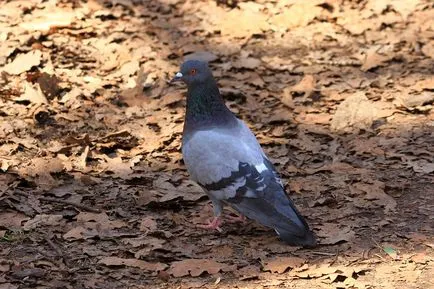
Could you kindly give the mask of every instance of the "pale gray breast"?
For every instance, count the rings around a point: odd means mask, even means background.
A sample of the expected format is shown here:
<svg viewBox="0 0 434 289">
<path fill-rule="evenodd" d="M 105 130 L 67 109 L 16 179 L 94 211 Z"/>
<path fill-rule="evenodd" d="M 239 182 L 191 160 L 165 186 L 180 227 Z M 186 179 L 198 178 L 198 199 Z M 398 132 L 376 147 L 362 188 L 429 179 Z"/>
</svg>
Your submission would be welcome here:
<svg viewBox="0 0 434 289">
<path fill-rule="evenodd" d="M 219 181 L 220 179 L 229 177 L 232 171 L 238 170 L 239 164 L 241 162 L 260 166 L 263 162 L 263 152 L 255 137 L 245 124 L 239 120 L 238 125 L 232 128 L 215 128 L 211 130 L 201 130 L 194 133 L 183 145 L 182 150 L 184 161 L 192 179 L 202 184 L 208 184 Z"/>
</svg>

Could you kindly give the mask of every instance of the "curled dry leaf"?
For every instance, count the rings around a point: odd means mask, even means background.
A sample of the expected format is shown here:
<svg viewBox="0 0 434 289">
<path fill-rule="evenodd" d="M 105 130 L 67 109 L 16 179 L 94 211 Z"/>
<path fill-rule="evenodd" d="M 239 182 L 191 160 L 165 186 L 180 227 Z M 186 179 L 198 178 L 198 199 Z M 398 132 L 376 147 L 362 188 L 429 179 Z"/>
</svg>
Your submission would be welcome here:
<svg viewBox="0 0 434 289">
<path fill-rule="evenodd" d="M 20 74 L 29 70 L 34 66 L 39 66 L 41 59 L 42 55 L 41 51 L 37 50 L 33 50 L 25 54 L 20 54 L 10 63 L 5 66 L 4 66 L 2 70 L 10 74 L 16 75 Z"/>
</svg>

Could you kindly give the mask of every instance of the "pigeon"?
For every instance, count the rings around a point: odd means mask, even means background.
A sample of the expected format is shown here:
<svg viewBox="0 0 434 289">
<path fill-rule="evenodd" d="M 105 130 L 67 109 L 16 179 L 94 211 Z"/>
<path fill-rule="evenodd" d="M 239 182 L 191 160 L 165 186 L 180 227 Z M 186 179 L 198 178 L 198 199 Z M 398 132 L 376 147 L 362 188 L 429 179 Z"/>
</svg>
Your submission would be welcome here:
<svg viewBox="0 0 434 289">
<path fill-rule="evenodd" d="M 265 226 L 274 229 L 281 240 L 290 245 L 308 247 L 313 247 L 317 244 L 315 236 L 304 219 L 286 193 L 281 180 L 272 163 L 265 154 L 253 133 L 244 122 L 236 117 L 225 104 L 217 84 L 207 63 L 199 60 L 188 60 L 181 65 L 181 69 L 170 82 L 183 81 L 188 87 L 186 111 L 182 139 L 182 153 L 184 162 L 192 180 L 201 186 L 211 201 L 213 208 L 214 218 L 204 227 L 221 230 L 223 205 L 228 205 L 240 214 Z"/>
</svg>

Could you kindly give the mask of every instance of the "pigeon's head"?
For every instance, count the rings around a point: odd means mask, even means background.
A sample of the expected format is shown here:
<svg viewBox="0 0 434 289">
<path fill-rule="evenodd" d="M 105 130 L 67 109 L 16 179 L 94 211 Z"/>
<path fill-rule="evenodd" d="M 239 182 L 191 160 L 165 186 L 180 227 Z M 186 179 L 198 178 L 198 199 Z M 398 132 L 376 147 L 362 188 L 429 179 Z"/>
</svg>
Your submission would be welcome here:
<svg viewBox="0 0 434 289">
<path fill-rule="evenodd" d="M 175 77 L 173 78 L 171 82 L 179 81 L 183 81 L 185 83 L 189 86 L 194 86 L 202 83 L 206 83 L 208 81 L 213 78 L 211 71 L 208 66 L 207 62 L 196 60 L 189 60 L 184 62 L 181 66 L 180 72 L 176 73 Z"/>
</svg>

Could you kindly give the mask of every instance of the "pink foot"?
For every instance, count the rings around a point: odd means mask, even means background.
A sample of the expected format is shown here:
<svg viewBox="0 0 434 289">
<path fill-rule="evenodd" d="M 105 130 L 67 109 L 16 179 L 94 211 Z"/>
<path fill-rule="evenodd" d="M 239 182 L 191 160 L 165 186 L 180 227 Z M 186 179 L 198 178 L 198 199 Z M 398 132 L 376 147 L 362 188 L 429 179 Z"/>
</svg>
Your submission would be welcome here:
<svg viewBox="0 0 434 289">
<path fill-rule="evenodd" d="M 225 218 L 226 219 L 228 223 L 235 223 L 240 222 L 244 224 L 245 222 L 246 224 L 246 217 L 243 215 L 234 216 L 232 215 L 226 215 Z"/>
<path fill-rule="evenodd" d="M 211 220 L 207 222 L 209 223 L 205 225 L 197 225 L 197 227 L 205 229 L 209 229 L 216 230 L 221 233 L 222 232 L 222 228 L 221 230 L 220 225 L 223 223 L 220 217 L 215 217 Z"/>
</svg>

